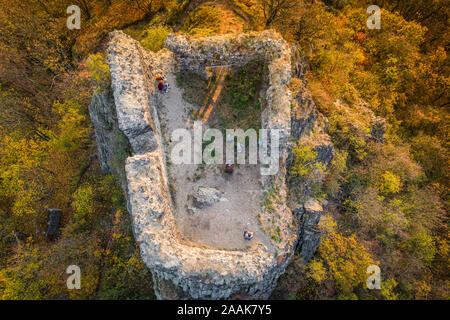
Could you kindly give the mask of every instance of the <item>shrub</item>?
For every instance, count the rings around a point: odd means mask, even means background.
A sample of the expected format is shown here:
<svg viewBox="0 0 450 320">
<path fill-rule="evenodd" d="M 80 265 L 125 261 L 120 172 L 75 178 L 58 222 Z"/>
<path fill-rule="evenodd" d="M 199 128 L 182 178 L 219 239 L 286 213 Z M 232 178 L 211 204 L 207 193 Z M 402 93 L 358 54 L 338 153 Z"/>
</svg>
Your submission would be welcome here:
<svg viewBox="0 0 450 320">
<path fill-rule="evenodd" d="M 316 282 L 320 284 L 321 283 L 327 278 L 327 271 L 320 260 L 318 260 L 314 259 L 308 263 L 307 268 L 308 268 L 307 275 L 311 278 Z"/>
<path fill-rule="evenodd" d="M 220 32 L 220 14 L 218 10 L 213 6 L 208 5 L 204 5 L 199 7 L 190 13 L 183 27 L 183 31 L 197 36 L 205 36 L 214 34 Z"/>
<path fill-rule="evenodd" d="M 307 196 L 312 196 L 316 198 L 319 198 L 323 196 L 321 188 L 321 184 L 326 172 L 326 165 L 317 160 L 317 153 L 310 144 L 297 142 L 296 146 L 292 149 L 293 158 L 293 162 L 290 169 L 290 184 L 297 192 L 294 197 L 303 202 Z"/>
<path fill-rule="evenodd" d="M 440 181 L 448 177 L 448 165 L 450 162 L 448 151 L 443 146 L 437 137 L 433 136 L 429 136 L 421 134 L 414 138 L 412 140 L 411 146 L 414 159 L 421 164 L 427 176 L 430 181 Z"/>
<path fill-rule="evenodd" d="M 325 166 L 321 163 L 316 160 L 317 154 L 310 145 L 297 143 L 296 147 L 292 151 L 294 156 L 294 160 L 293 164 L 291 168 L 291 173 L 294 177 L 298 177 L 310 180 L 317 180 L 318 176 L 325 172 Z"/>
<path fill-rule="evenodd" d="M 99 54 L 90 54 L 86 62 L 86 65 L 90 73 L 90 77 L 98 89 L 100 88 L 102 90 L 110 85 L 110 75 L 109 66 L 104 62 L 104 58 Z"/>
<path fill-rule="evenodd" d="M 77 227 L 84 228 L 89 220 L 89 218 L 92 214 L 94 210 L 95 203 L 94 202 L 94 194 L 92 186 L 87 184 L 84 184 L 77 189 L 73 196 L 74 199 L 72 203 L 72 206 L 74 210 L 74 222 Z"/>
<path fill-rule="evenodd" d="M 347 150 L 352 160 L 357 161 L 363 160 L 369 154 L 369 148 L 368 137 L 370 133 L 370 120 L 367 114 L 356 112 L 347 106 L 342 104 L 343 105 L 335 105 L 331 107 L 332 111 L 328 118 L 329 119 L 330 127 L 329 132 L 333 139 L 333 143 L 339 148 Z"/>
<path fill-rule="evenodd" d="M 379 191 L 384 194 L 398 193 L 400 191 L 401 185 L 402 185 L 399 177 L 390 171 L 386 171 L 381 175 L 380 180 L 378 187 Z"/>
<path fill-rule="evenodd" d="M 49 134 L 51 137 L 49 143 L 53 151 L 66 152 L 75 153 L 86 146 L 89 142 L 89 130 L 87 124 L 86 117 L 83 113 L 84 110 L 78 102 L 73 100 L 67 100 L 63 102 L 55 102 L 53 106 L 54 113 L 61 119 L 57 124 L 55 132 Z"/>
<path fill-rule="evenodd" d="M 0 269 L 0 300 L 35 300 L 45 298 L 46 290 L 47 290 L 45 281 L 41 278 L 42 260 L 42 251 L 36 248 L 32 248 L 28 245 L 18 247 L 18 253 L 14 256 L 18 264 Z"/>
<path fill-rule="evenodd" d="M 320 256 L 327 267 L 329 276 L 335 283 L 341 294 L 341 298 L 352 297 L 352 292 L 359 286 L 365 284 L 367 277 L 366 271 L 368 266 L 374 264 L 374 262 L 365 248 L 358 240 L 355 236 L 347 237 L 337 233 L 332 233 L 325 237 L 322 241 L 318 249 Z"/>
<path fill-rule="evenodd" d="M 387 300 L 397 300 L 398 296 L 394 291 L 394 290 L 398 283 L 397 282 L 395 279 L 391 278 L 392 279 L 383 280 L 381 283 L 381 293 L 383 297 Z"/>
<path fill-rule="evenodd" d="M 140 42 L 144 48 L 156 52 L 162 49 L 168 34 L 172 32 L 172 29 L 169 27 L 159 25 L 150 27 L 143 31 L 140 38 Z"/>
<path fill-rule="evenodd" d="M 290 91 L 294 93 L 300 91 L 304 86 L 302 80 L 293 77 L 290 82 L 289 85 L 289 87 Z"/>
<path fill-rule="evenodd" d="M 346 168 L 348 153 L 337 149 L 330 164 L 326 178 L 324 182 L 324 187 L 328 195 L 335 197 L 337 196 L 340 189 L 341 183 L 343 179 L 343 174 Z"/>
</svg>

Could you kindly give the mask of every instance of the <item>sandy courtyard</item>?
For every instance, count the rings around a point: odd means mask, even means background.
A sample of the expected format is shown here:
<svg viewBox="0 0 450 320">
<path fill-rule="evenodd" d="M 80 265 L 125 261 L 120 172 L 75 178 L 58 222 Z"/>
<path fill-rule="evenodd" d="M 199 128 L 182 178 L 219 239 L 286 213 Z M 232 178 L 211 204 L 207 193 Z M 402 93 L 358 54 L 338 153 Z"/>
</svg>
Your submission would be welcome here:
<svg viewBox="0 0 450 320">
<path fill-rule="evenodd" d="M 272 248 L 271 239 L 260 229 L 258 218 L 262 196 L 259 165 L 236 165 L 233 174 L 224 173 L 224 165 L 184 165 L 186 164 L 176 165 L 170 162 L 170 151 L 177 141 L 170 141 L 171 133 L 176 129 L 183 128 L 192 129 L 192 120 L 189 115 L 195 110 L 199 110 L 202 106 L 195 106 L 183 100 L 183 91 L 177 86 L 175 74 L 171 72 L 166 75 L 166 81 L 169 85 L 168 93 L 158 93 L 159 104 L 158 109 L 165 148 L 170 186 L 174 207 L 174 216 L 181 236 L 183 240 L 193 245 L 221 249 L 247 249 L 262 243 L 269 248 Z M 192 210 L 192 198 L 199 187 L 213 187 L 222 192 L 222 200 L 209 207 Z M 254 240 L 247 241 L 242 238 L 244 230 L 255 231 Z M 203 133 L 209 127 L 203 125 Z"/>
</svg>

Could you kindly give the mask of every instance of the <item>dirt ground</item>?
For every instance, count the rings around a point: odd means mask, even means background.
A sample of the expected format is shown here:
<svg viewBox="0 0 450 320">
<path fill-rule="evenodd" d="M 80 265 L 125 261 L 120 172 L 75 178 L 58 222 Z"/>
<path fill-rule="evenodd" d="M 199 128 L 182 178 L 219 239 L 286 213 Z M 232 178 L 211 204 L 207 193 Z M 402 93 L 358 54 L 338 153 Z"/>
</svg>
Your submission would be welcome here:
<svg viewBox="0 0 450 320">
<path fill-rule="evenodd" d="M 171 142 L 170 137 L 173 130 L 180 128 L 191 128 L 193 124 L 190 114 L 195 110 L 201 110 L 202 106 L 195 106 L 183 100 L 183 91 L 177 86 L 175 73 L 168 73 L 165 80 L 169 85 L 168 93 L 159 93 L 159 105 L 158 109 L 168 163 L 168 173 L 174 205 L 174 214 L 177 226 L 183 239 L 193 245 L 221 249 L 247 249 L 260 243 L 273 250 L 270 238 L 260 229 L 258 219 L 262 195 L 260 183 L 259 165 L 237 165 L 231 175 L 224 172 L 224 165 L 177 165 L 170 163 L 170 151 L 177 142 Z M 199 209 L 194 213 L 189 208 L 192 204 L 192 197 L 200 186 L 213 187 L 223 192 L 223 199 L 210 207 Z M 247 241 L 243 239 L 243 233 L 245 229 L 256 232 L 253 240 Z M 215 107 L 213 105 L 203 106 L 204 110 Z M 210 87 L 217 95 L 217 87 Z M 203 133 L 207 128 L 207 124 L 203 125 Z"/>
</svg>

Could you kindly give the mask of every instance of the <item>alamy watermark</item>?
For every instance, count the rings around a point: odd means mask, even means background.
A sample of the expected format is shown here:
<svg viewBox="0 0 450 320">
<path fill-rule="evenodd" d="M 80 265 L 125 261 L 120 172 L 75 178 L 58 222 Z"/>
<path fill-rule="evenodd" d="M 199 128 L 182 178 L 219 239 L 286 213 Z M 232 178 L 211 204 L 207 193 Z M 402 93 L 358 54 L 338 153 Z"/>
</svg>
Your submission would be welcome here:
<svg viewBox="0 0 450 320">
<path fill-rule="evenodd" d="M 372 5 L 367 8 L 367 13 L 371 15 L 369 17 L 367 20 L 366 24 L 369 29 L 381 29 L 381 10 L 379 6 L 376 5 Z"/>
<path fill-rule="evenodd" d="M 371 265 L 367 267 L 366 273 L 370 275 L 366 280 L 366 284 L 368 289 L 381 289 L 381 270 L 379 266 L 375 265 Z"/>
<path fill-rule="evenodd" d="M 66 282 L 67 288 L 71 290 L 76 289 L 81 289 L 81 271 L 79 266 L 75 265 L 71 265 L 67 267 L 66 272 L 66 273 L 70 275 L 67 280 Z"/>
<path fill-rule="evenodd" d="M 249 129 L 245 131 L 241 129 L 225 129 L 225 156 L 224 153 L 224 138 L 223 131 L 216 129 L 207 129 L 203 134 L 203 129 L 201 121 L 194 122 L 193 130 L 183 129 L 177 129 L 172 132 L 171 140 L 176 142 L 170 153 L 170 159 L 173 164 L 234 164 L 236 153 L 237 164 L 246 164 L 246 158 L 248 158 L 248 164 L 261 164 L 260 171 L 262 175 L 275 175 L 279 170 L 279 148 L 280 130 L 276 129 L 260 129 L 258 133 L 255 129 Z"/>
<path fill-rule="evenodd" d="M 81 11 L 79 6 L 75 5 L 71 5 L 66 9 L 67 14 L 71 14 L 67 19 L 66 23 L 67 27 L 69 30 L 80 29 L 81 27 Z"/>
</svg>

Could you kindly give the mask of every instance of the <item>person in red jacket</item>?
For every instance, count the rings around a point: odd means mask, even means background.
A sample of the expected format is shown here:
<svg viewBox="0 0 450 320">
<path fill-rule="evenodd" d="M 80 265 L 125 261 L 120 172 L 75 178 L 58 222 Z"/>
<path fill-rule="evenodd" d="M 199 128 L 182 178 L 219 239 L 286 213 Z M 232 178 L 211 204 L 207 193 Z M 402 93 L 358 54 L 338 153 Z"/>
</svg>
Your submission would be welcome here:
<svg viewBox="0 0 450 320">
<path fill-rule="evenodd" d="M 166 92 L 168 87 L 167 85 L 162 82 L 164 81 L 159 81 L 158 85 L 158 89 L 161 91 Z"/>
<path fill-rule="evenodd" d="M 230 173 L 232 173 L 234 168 L 234 164 L 226 164 L 225 167 L 225 172 Z"/>
</svg>

